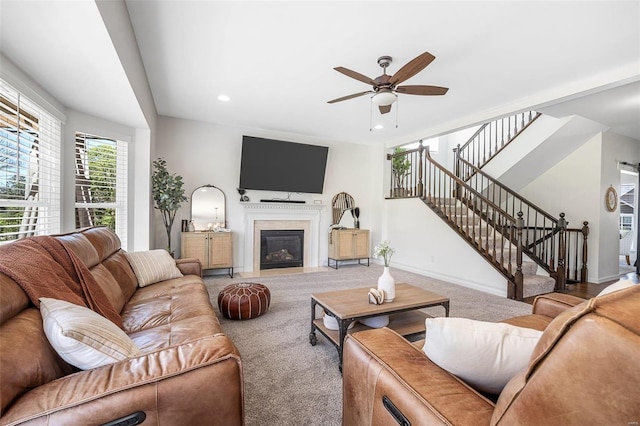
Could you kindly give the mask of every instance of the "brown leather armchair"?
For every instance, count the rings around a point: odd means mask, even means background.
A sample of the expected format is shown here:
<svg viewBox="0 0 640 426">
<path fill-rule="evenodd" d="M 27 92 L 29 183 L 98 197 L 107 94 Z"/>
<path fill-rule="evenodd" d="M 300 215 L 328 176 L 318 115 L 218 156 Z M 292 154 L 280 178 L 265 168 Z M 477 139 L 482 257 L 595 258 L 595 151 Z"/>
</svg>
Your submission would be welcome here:
<svg viewBox="0 0 640 426">
<path fill-rule="evenodd" d="M 640 285 L 573 305 L 578 299 L 565 295 L 540 296 L 534 305 L 532 315 L 510 319 L 508 323 L 545 330 L 526 368 L 510 380 L 500 395 L 484 395 L 430 361 L 421 349 L 389 329 L 370 330 L 349 335 L 345 342 L 343 366 L 343 425 L 394 425 L 398 424 L 425 425 L 439 424 L 462 425 L 536 425 L 637 424 L 640 419 Z"/>
</svg>

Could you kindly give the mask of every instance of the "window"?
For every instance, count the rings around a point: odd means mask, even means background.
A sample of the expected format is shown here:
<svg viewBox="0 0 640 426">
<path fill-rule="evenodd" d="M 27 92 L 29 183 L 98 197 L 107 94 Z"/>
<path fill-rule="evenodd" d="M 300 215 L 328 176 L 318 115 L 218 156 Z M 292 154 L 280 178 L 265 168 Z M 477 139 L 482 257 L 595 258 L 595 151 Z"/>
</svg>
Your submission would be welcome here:
<svg viewBox="0 0 640 426">
<path fill-rule="evenodd" d="M 26 98 L 4 81 L 0 79 L 0 242 L 10 241 L 34 235 L 50 234 L 60 232 L 60 170 L 61 122 L 36 104 Z"/>
<path fill-rule="evenodd" d="M 633 228 L 633 215 L 631 214 L 621 214 L 620 217 L 620 229 L 623 230 L 632 230 Z"/>
<path fill-rule="evenodd" d="M 81 228 L 89 226 L 104 225 L 113 230 L 121 238 L 122 247 L 126 247 L 127 231 L 127 143 L 84 133 L 76 133 L 75 160 L 76 173 L 75 186 L 75 214 L 76 228 Z"/>
</svg>

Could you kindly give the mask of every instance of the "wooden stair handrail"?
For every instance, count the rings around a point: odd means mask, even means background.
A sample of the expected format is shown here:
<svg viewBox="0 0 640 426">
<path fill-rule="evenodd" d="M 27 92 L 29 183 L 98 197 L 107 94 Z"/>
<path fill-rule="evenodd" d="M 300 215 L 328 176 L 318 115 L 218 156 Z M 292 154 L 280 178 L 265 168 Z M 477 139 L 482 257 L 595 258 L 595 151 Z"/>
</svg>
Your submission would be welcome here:
<svg viewBox="0 0 640 426">
<path fill-rule="evenodd" d="M 462 146 L 458 146 L 454 151 L 457 159 L 459 159 L 466 155 L 475 159 L 475 154 L 478 153 L 478 162 L 477 167 L 482 168 L 487 164 L 520 135 L 526 129 L 541 116 L 541 113 L 531 110 L 529 110 L 496 119 L 490 122 L 484 123 Z M 481 144 L 479 136 L 485 134 L 486 127 L 489 127 L 489 137 L 491 138 L 492 124 L 496 124 L 494 128 L 496 131 L 498 127 L 498 122 L 500 122 L 501 135 L 502 139 L 498 147 L 497 132 L 492 133 L 497 139 L 491 139 L 487 142 L 486 137 Z M 504 120 L 507 119 L 507 140 L 504 139 Z M 512 136 L 511 132 L 511 121 L 512 117 L 514 126 Z M 520 126 L 518 128 L 518 117 L 522 115 Z M 529 116 L 528 120 L 525 124 L 525 116 L 527 112 Z M 479 159 L 481 150 L 484 158 Z M 470 151 L 473 154 L 465 154 Z M 488 147 L 488 159 L 487 156 L 487 145 Z"/>
<path fill-rule="evenodd" d="M 480 174 L 494 185 L 498 186 L 507 193 L 511 195 L 515 198 L 523 202 L 532 207 L 548 219 L 557 224 L 558 219 L 552 215 L 528 200 L 518 194 L 510 188 L 500 182 L 464 159 L 459 160 L 466 165 L 474 170 L 476 174 Z"/>
</svg>

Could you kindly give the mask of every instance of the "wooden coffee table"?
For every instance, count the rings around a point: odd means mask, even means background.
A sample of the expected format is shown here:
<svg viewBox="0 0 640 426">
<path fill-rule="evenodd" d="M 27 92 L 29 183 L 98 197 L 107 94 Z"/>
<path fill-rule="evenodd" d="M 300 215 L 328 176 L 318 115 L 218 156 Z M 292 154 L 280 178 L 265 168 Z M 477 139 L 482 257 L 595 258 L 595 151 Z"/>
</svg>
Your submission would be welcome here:
<svg viewBox="0 0 640 426">
<path fill-rule="evenodd" d="M 389 327 L 405 337 L 410 338 L 417 336 L 425 332 L 425 318 L 430 317 L 418 309 L 436 306 L 443 306 L 447 317 L 449 316 L 449 299 L 435 293 L 404 283 L 396 283 L 396 296 L 393 302 L 389 302 L 378 305 L 368 304 L 368 294 L 369 288 L 360 288 L 311 294 L 311 331 L 308 338 L 313 347 L 317 342 L 316 331 L 320 332 L 336 347 L 339 357 L 339 369 L 342 367 L 343 344 L 346 334 L 371 328 L 360 323 L 356 324 L 352 329 L 348 329 L 349 325 L 357 320 L 384 315 L 390 315 Z M 331 330 L 324 326 L 323 318 L 316 318 L 316 308 L 319 304 L 327 314 L 333 316 L 337 321 L 339 330 Z"/>
</svg>

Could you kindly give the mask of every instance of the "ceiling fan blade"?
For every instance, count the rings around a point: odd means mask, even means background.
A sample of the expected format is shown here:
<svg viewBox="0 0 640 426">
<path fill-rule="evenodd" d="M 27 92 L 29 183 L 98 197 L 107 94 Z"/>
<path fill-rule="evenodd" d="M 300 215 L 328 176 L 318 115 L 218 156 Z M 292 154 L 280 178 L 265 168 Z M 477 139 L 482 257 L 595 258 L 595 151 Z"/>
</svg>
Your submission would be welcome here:
<svg viewBox="0 0 640 426">
<path fill-rule="evenodd" d="M 392 105 L 380 105 L 379 108 L 381 114 L 385 114 L 390 112 L 391 110 Z"/>
<path fill-rule="evenodd" d="M 398 93 L 414 95 L 442 95 L 446 94 L 449 89 L 445 87 L 434 86 L 422 85 L 408 85 L 404 86 L 399 86 L 394 89 Z"/>
<path fill-rule="evenodd" d="M 398 84 L 410 78 L 422 70 L 432 62 L 436 57 L 427 52 L 425 52 L 412 60 L 406 64 L 401 68 L 391 77 L 390 82 L 393 86 L 394 85 Z"/>
<path fill-rule="evenodd" d="M 360 81 L 371 85 L 376 86 L 376 83 L 370 78 L 359 73 L 343 67 L 336 67 L 333 69 L 343 74 Z"/>
<path fill-rule="evenodd" d="M 326 103 L 334 103 L 343 101 L 358 97 L 366 94 L 373 93 L 375 92 L 371 91 L 364 91 L 366 92 L 362 92 L 346 96 L 332 100 L 331 100 Z"/>
</svg>

